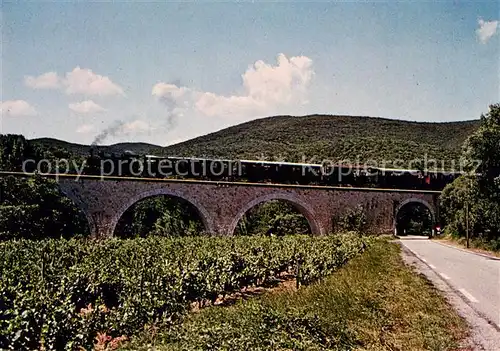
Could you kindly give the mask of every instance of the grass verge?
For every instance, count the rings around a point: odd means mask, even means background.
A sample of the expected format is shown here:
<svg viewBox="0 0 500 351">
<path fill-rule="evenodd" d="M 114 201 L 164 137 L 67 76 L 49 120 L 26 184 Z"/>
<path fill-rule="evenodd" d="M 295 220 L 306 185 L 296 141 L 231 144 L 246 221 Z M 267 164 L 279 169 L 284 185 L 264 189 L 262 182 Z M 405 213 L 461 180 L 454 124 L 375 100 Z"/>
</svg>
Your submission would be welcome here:
<svg viewBox="0 0 500 351">
<path fill-rule="evenodd" d="M 147 330 L 125 347 L 135 350 L 155 349 L 160 350 L 456 350 L 467 331 L 466 324 L 448 304 L 436 289 L 425 279 L 403 264 L 398 245 L 384 240 L 376 241 L 363 255 L 354 259 L 343 268 L 325 279 L 297 291 L 287 290 L 269 294 L 228 307 L 210 307 L 190 316 L 181 324 L 167 330 Z"/>
</svg>

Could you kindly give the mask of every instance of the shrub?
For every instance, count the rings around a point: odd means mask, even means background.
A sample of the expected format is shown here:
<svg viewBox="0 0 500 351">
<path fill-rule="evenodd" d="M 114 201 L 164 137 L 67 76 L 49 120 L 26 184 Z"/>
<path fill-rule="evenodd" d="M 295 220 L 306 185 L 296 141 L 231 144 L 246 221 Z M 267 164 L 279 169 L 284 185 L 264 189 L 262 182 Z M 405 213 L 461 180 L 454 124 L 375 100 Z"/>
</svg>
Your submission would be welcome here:
<svg viewBox="0 0 500 351">
<path fill-rule="evenodd" d="M 38 176 L 31 178 L 18 178 L 11 176 L 0 177 L 0 241 L 8 240 L 13 238 L 20 239 L 40 239 L 47 238 L 72 237 L 75 233 L 88 236 L 89 232 L 87 220 L 83 214 L 69 198 L 61 194 L 55 181 Z"/>
<path fill-rule="evenodd" d="M 357 233 L 361 232 L 366 228 L 367 222 L 366 213 L 364 207 L 359 205 L 353 209 L 349 210 L 346 214 L 341 217 L 339 222 L 339 226 L 342 231 L 353 231 Z"/>
</svg>

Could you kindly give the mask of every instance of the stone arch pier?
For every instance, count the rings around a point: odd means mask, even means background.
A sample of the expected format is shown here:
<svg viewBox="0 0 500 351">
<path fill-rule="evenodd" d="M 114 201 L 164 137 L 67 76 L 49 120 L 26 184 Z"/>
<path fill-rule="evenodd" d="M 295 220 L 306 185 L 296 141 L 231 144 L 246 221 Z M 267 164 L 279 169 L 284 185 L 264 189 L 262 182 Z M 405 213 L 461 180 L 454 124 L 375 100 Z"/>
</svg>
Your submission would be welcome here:
<svg viewBox="0 0 500 351">
<path fill-rule="evenodd" d="M 166 195 L 184 199 L 196 208 L 207 231 L 216 235 L 232 235 L 241 217 L 251 208 L 263 202 L 271 200 L 283 200 L 289 202 L 301 212 L 308 221 L 313 234 L 321 235 L 330 233 L 335 229 L 337 221 L 346 213 L 360 204 L 366 209 L 369 231 L 376 233 L 392 233 L 394 229 L 395 219 L 400 209 L 409 202 L 419 202 L 430 208 L 435 221 L 438 217 L 437 203 L 439 192 L 364 188 L 351 188 L 287 185 L 178 180 L 123 179 L 115 178 L 102 179 L 98 177 L 84 176 L 79 178 L 66 177 L 58 180 L 61 190 L 81 208 L 87 216 L 93 237 L 108 237 L 112 236 L 117 223 L 122 214 L 135 203 L 148 197 L 159 195 Z"/>
</svg>

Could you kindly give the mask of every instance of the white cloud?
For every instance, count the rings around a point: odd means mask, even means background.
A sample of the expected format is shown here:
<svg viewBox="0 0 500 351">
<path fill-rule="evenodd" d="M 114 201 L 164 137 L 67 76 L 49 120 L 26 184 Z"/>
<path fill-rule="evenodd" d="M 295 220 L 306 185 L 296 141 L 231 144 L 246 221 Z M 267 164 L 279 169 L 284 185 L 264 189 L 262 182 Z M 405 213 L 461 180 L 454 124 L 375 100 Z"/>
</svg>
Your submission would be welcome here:
<svg viewBox="0 0 500 351">
<path fill-rule="evenodd" d="M 70 109 L 78 113 L 84 114 L 89 113 L 103 112 L 107 110 L 91 100 L 86 100 L 81 102 L 75 103 L 70 103 L 69 106 Z"/>
<path fill-rule="evenodd" d="M 476 34 L 481 43 L 485 44 L 496 32 L 498 28 L 499 21 L 485 21 L 481 18 L 480 17 L 478 21 L 479 27 L 476 31 Z"/>
<path fill-rule="evenodd" d="M 135 121 L 124 123 L 121 128 L 122 132 L 125 133 L 138 133 L 147 132 L 151 130 L 151 126 L 146 122 L 141 120 L 135 120 Z"/>
<path fill-rule="evenodd" d="M 242 76 L 244 94 L 224 96 L 208 92 L 196 91 L 186 87 L 180 87 L 174 84 L 158 83 L 152 88 L 152 95 L 158 98 L 171 110 L 180 110 L 191 109 L 208 116 L 233 116 L 237 117 L 252 116 L 259 114 L 270 114 L 288 106 L 303 105 L 307 103 L 307 93 L 308 87 L 314 75 L 311 58 L 300 56 L 288 58 L 283 54 L 279 54 L 277 58 L 277 65 L 273 66 L 260 60 L 251 65 Z"/>
<path fill-rule="evenodd" d="M 90 69 L 81 68 L 77 65 L 71 72 L 67 72 L 65 77 L 59 77 L 56 72 L 47 72 L 37 77 L 31 76 L 25 76 L 24 81 L 26 86 L 36 89 L 64 89 L 67 95 L 76 94 L 80 94 L 89 96 L 93 95 L 100 96 L 125 95 L 123 89 L 118 85 L 112 82 L 110 78 L 95 73 Z"/>
<path fill-rule="evenodd" d="M 37 77 L 31 76 L 25 76 L 24 79 L 25 85 L 31 88 L 36 89 L 56 89 L 61 87 L 62 81 L 58 76 L 56 72 L 47 72 Z"/>
<path fill-rule="evenodd" d="M 87 134 L 95 130 L 95 127 L 92 125 L 88 124 L 84 124 L 84 125 L 79 126 L 76 131 L 78 133 L 83 134 Z"/>
<path fill-rule="evenodd" d="M 153 87 L 152 94 L 158 97 L 165 97 L 169 96 L 176 100 L 180 100 L 188 96 L 192 92 L 189 88 L 183 87 L 179 87 L 174 84 L 162 83 L 158 83 Z"/>
<path fill-rule="evenodd" d="M 0 111 L 2 116 L 10 116 L 14 117 L 23 116 L 33 116 L 37 114 L 36 109 L 27 102 L 23 100 L 10 100 L 6 101 L 0 102 Z"/>
<path fill-rule="evenodd" d="M 89 69 L 84 69 L 77 67 L 70 72 L 66 73 L 65 86 L 66 84 L 66 94 L 98 95 L 102 96 L 111 95 L 124 95 L 123 89 L 114 83 L 107 77 L 96 74 Z"/>
</svg>

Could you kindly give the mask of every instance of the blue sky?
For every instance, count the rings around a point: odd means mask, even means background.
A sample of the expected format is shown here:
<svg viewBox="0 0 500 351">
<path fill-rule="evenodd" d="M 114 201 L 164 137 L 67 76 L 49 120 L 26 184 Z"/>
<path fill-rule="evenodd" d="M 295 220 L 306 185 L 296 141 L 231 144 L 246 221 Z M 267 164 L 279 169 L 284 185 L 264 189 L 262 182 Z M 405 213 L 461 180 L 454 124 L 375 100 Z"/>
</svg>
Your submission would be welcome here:
<svg viewBox="0 0 500 351">
<path fill-rule="evenodd" d="M 65 3 L 7 2 L 2 3 L 1 133 L 21 133 L 30 138 L 47 136 L 88 144 L 104 129 L 112 125 L 117 126 L 104 142 L 141 141 L 165 145 L 187 139 L 256 118 L 279 114 L 301 115 L 314 113 L 364 115 L 422 121 L 449 121 L 474 119 L 487 110 L 489 104 L 500 101 L 500 41 L 499 28 L 500 6 L 498 1 L 380 2 L 209 3 L 164 2 L 108 3 Z"/>
</svg>

